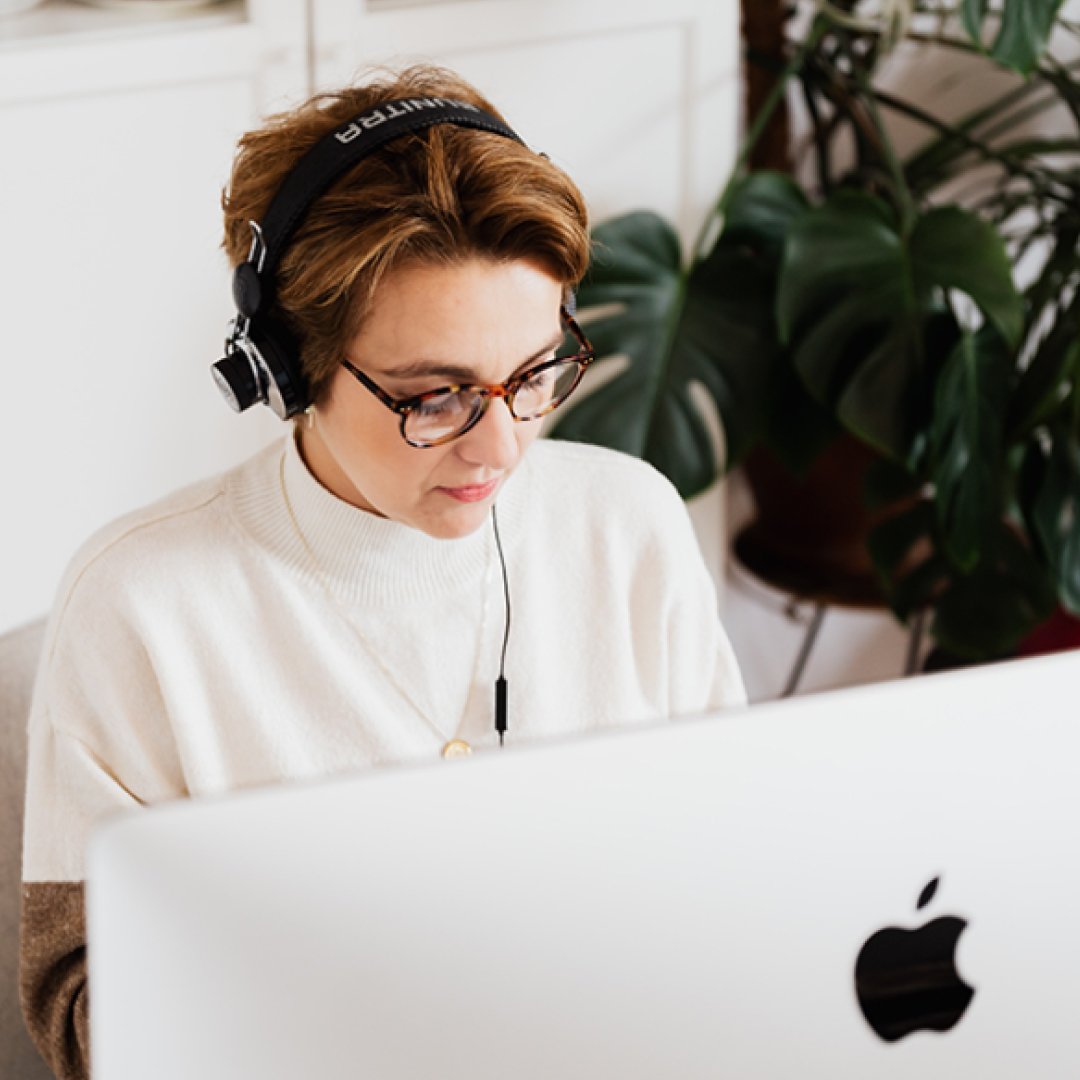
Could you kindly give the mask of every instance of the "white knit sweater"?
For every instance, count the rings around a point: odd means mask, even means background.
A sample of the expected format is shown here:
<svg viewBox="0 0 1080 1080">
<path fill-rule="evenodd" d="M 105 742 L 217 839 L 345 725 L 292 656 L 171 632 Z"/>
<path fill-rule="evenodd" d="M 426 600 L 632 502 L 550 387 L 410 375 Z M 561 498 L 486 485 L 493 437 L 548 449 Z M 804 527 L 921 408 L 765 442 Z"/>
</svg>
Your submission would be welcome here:
<svg viewBox="0 0 1080 1080">
<path fill-rule="evenodd" d="M 47 636 L 31 719 L 24 880 L 79 881 L 88 829 L 105 813 L 143 803 L 437 756 L 449 738 L 463 738 L 479 750 L 495 746 L 493 696 L 504 627 L 502 584 L 491 527 L 458 540 L 441 540 L 345 504 L 316 483 L 288 437 L 222 477 L 194 485 L 105 529 L 80 550 L 65 578 Z M 616 725 L 636 724 L 744 701 L 735 659 L 716 617 L 715 594 L 680 498 L 664 477 L 635 459 L 593 447 L 543 440 L 532 448 L 498 498 L 498 517 L 509 576 L 512 618 L 506 668 L 510 694 L 507 745 Z"/>
<path fill-rule="evenodd" d="M 221 477 L 191 486 L 108 527 L 83 546 L 65 576 L 48 629 L 30 719 L 20 977 L 28 1028 L 62 1080 L 86 1080 L 88 1061 L 83 865 L 88 833 L 106 815 L 165 800 L 437 756 L 450 738 L 464 739 L 481 753 L 497 747 L 492 704 L 504 629 L 503 589 L 490 526 L 457 540 L 441 540 L 357 509 L 329 494 L 309 473 L 289 437 Z M 543 440 L 533 445 L 498 497 L 498 519 L 508 571 L 513 617 L 505 666 L 510 690 L 507 746 L 618 725 L 641 724 L 745 701 L 735 660 L 717 619 L 715 593 L 679 495 L 660 474 L 632 458 L 592 447 Z"/>
</svg>

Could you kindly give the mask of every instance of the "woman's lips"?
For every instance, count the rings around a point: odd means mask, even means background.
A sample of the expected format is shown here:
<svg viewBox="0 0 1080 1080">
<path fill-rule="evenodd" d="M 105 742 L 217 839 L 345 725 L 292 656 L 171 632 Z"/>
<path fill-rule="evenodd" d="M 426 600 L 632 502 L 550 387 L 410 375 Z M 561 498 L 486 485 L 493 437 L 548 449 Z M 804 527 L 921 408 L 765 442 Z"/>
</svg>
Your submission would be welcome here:
<svg viewBox="0 0 1080 1080">
<path fill-rule="evenodd" d="M 486 483 L 456 487 L 442 487 L 438 489 L 458 501 L 468 503 L 479 502 L 489 497 L 497 489 L 499 482 L 497 478 Z"/>
</svg>

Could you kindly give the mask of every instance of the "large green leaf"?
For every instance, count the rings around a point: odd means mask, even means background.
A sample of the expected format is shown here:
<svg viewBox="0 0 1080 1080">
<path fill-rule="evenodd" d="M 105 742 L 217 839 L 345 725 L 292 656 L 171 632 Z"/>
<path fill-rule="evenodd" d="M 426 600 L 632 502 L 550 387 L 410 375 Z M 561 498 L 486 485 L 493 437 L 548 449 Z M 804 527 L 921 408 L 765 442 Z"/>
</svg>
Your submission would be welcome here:
<svg viewBox="0 0 1080 1080">
<path fill-rule="evenodd" d="M 1039 341 L 1022 374 L 1009 406 L 1008 427 L 1010 437 L 1021 438 L 1040 424 L 1056 408 L 1069 375 L 1080 370 L 1080 293 L 1075 293 L 1063 303 L 1062 295 L 1066 281 L 1080 270 L 1080 259 L 1077 254 L 1078 231 L 1074 227 L 1062 229 L 1037 280 L 1028 291 L 1029 322 L 1034 325 L 1045 321 L 1045 315 L 1052 315 L 1052 322 Z"/>
<path fill-rule="evenodd" d="M 989 11 L 989 0 L 963 0 L 961 8 L 961 15 L 964 27 L 968 33 L 974 40 L 976 44 L 981 44 L 981 34 L 982 24 Z"/>
<path fill-rule="evenodd" d="M 766 443 L 791 472 L 801 474 L 840 430 L 831 413 L 807 393 L 807 389 L 792 368 L 787 351 L 779 343 L 775 324 L 771 321 L 767 332 L 775 344 L 766 364 L 766 356 L 728 348 L 720 358 L 739 391 L 731 399 L 733 414 L 722 414 L 728 437 L 728 468 L 738 463 L 754 440 L 750 434 Z M 793 223 L 809 210 L 805 196 L 788 175 L 761 170 L 751 174 L 734 188 L 719 241 L 720 246 L 735 248 L 752 257 L 758 265 L 768 267 L 770 289 L 774 294 L 783 248 Z M 760 415 L 760 422 L 749 423 L 754 415 Z"/>
<path fill-rule="evenodd" d="M 997 231 L 984 220 L 956 205 L 929 210 L 920 218 L 911 237 L 910 252 L 918 293 L 937 287 L 954 289 L 967 294 L 979 307 L 1009 345 L 1016 346 L 1023 332 L 1024 312 L 1022 299 L 1012 280 L 1011 263 L 1002 240 Z"/>
<path fill-rule="evenodd" d="M 1055 329 L 1041 344 L 1022 376 L 1010 406 L 1010 433 L 1018 437 L 1031 431 L 1046 419 L 1060 404 L 1062 395 L 1069 392 L 1066 381 L 1070 373 L 1080 369 L 1080 340 L 1067 338 Z M 1070 392 L 1078 393 L 1075 387 Z"/>
<path fill-rule="evenodd" d="M 793 363 L 814 397 L 833 408 L 843 423 L 861 438 L 899 457 L 910 436 L 910 390 L 921 362 L 916 298 L 910 293 L 911 275 L 906 271 L 903 245 L 886 204 L 862 193 L 840 192 L 824 205 L 806 214 L 792 227 L 782 263 L 777 302 L 780 334 L 793 347 Z M 871 382 L 879 383 L 882 375 L 891 376 L 893 385 L 883 393 L 863 390 L 868 366 Z M 887 341 L 887 362 L 883 369 L 880 363 L 882 341 Z M 871 409 L 863 408 L 868 397 Z"/>
<path fill-rule="evenodd" d="M 1080 614 L 1080 443 L 1064 424 L 1050 432 L 1049 446 L 1044 441 L 1032 442 L 1025 459 L 1023 482 L 1020 487 L 1020 500 L 1029 531 L 1051 572 L 1059 601 L 1073 613 Z"/>
<path fill-rule="evenodd" d="M 1000 26 L 991 51 L 992 57 L 1000 63 L 1026 75 L 1033 71 L 1046 50 L 1056 18 L 1064 0 L 1004 0 L 1004 8 L 1000 16 Z M 961 12 L 965 28 L 975 43 L 981 45 L 984 25 L 988 17 L 997 19 L 996 13 L 992 15 L 988 0 L 963 0 Z"/>
<path fill-rule="evenodd" d="M 665 351 L 669 324 L 684 287 L 679 240 L 671 227 L 657 215 L 644 212 L 630 214 L 602 223 L 593 231 L 593 256 L 587 276 L 577 293 L 581 319 L 599 357 L 624 356 L 630 360 L 627 370 L 600 390 L 565 409 L 552 435 L 603 444 L 641 457 L 660 380 L 660 359 Z M 617 305 L 614 313 L 590 320 L 588 308 L 601 305 Z"/>
<path fill-rule="evenodd" d="M 752 174 L 735 193 L 729 207 L 728 226 L 708 252 L 687 271 L 682 268 L 678 240 L 670 226 L 654 213 L 638 212 L 603 223 L 594 232 L 595 256 L 578 296 L 584 326 L 601 358 L 619 356 L 627 361 L 625 369 L 592 394 L 571 406 L 552 431 L 553 436 L 605 444 L 648 460 L 668 476 L 685 498 L 700 492 L 714 480 L 719 468 L 706 418 L 690 391 L 695 384 L 703 387 L 716 404 L 723 424 L 728 466 L 760 435 L 767 410 L 769 374 L 779 350 L 773 315 L 776 263 L 787 219 L 805 212 L 805 199 L 792 181 L 774 174 Z"/>
<path fill-rule="evenodd" d="M 725 216 L 720 242 L 732 245 L 747 245 L 770 260 L 774 267 L 778 267 L 782 249 L 793 222 L 808 209 L 807 199 L 800 187 L 786 174 L 768 170 L 749 173 L 732 191 Z"/>
<path fill-rule="evenodd" d="M 1012 356 L 998 335 L 986 328 L 978 334 L 965 333 L 946 363 L 938 381 L 930 434 L 930 466 L 942 546 L 951 561 L 965 573 L 973 569 L 981 557 L 983 541 L 994 530 L 1004 511 L 1005 496 L 1004 415 L 1012 374 Z"/>
<path fill-rule="evenodd" d="M 985 556 L 970 575 L 955 575 L 937 599 L 931 633 L 946 650 L 959 656 L 979 660 L 991 660 L 1011 655 L 1021 640 L 1052 612 L 1055 603 L 1054 590 L 1044 567 L 1008 524 L 1001 522 L 985 542 Z"/>
<path fill-rule="evenodd" d="M 1011 344 L 1023 331 L 1023 303 L 1013 284 L 1002 240 L 990 225 L 958 207 L 932 209 L 917 219 L 909 238 L 902 237 L 887 205 L 864 193 L 841 192 L 795 221 L 788 239 L 779 283 L 778 314 L 781 337 L 793 346 L 793 362 L 811 392 L 834 409 L 841 422 L 863 440 L 900 459 L 907 458 L 935 372 L 924 357 L 926 320 L 940 311 L 940 297 L 946 289 L 965 292 Z"/>
</svg>

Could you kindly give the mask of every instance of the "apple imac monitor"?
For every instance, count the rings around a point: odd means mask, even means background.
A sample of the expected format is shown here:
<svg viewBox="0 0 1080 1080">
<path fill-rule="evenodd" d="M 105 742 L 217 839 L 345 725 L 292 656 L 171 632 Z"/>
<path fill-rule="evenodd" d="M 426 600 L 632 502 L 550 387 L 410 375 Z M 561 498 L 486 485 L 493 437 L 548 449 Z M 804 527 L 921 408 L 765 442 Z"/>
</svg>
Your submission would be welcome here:
<svg viewBox="0 0 1080 1080">
<path fill-rule="evenodd" d="M 117 819 L 100 829 L 90 851 L 88 889 L 91 1039 L 95 1080 L 297 1080 L 418 1080 L 689 1080 L 785 1078 L 1049 1080 L 1080 1075 L 1080 857 L 1076 851 L 1080 816 L 1080 652 L 814 695 L 706 718 L 444 762 L 157 807 Z"/>
</svg>

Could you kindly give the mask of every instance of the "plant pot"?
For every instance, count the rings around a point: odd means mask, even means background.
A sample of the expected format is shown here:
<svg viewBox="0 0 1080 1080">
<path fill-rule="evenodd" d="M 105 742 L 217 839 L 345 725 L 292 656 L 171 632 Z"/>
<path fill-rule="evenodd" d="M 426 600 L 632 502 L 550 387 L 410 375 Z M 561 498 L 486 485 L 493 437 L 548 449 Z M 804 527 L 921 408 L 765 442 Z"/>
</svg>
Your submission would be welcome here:
<svg viewBox="0 0 1080 1080">
<path fill-rule="evenodd" d="M 828 446 L 801 477 L 791 474 L 771 452 L 759 447 L 748 455 L 743 467 L 754 498 L 756 518 L 735 537 L 735 554 L 751 573 L 771 585 L 796 596 L 830 604 L 860 607 L 884 607 L 886 602 L 866 545 L 870 533 L 879 523 L 906 506 L 906 502 L 871 512 L 865 507 L 863 494 L 868 470 L 878 457 L 875 451 L 845 433 Z"/>
<path fill-rule="evenodd" d="M 1037 627 L 1021 642 L 1016 651 L 1017 656 L 1030 656 L 1041 655 L 1080 648 L 1080 618 L 1059 607 L 1046 621 Z"/>
</svg>

